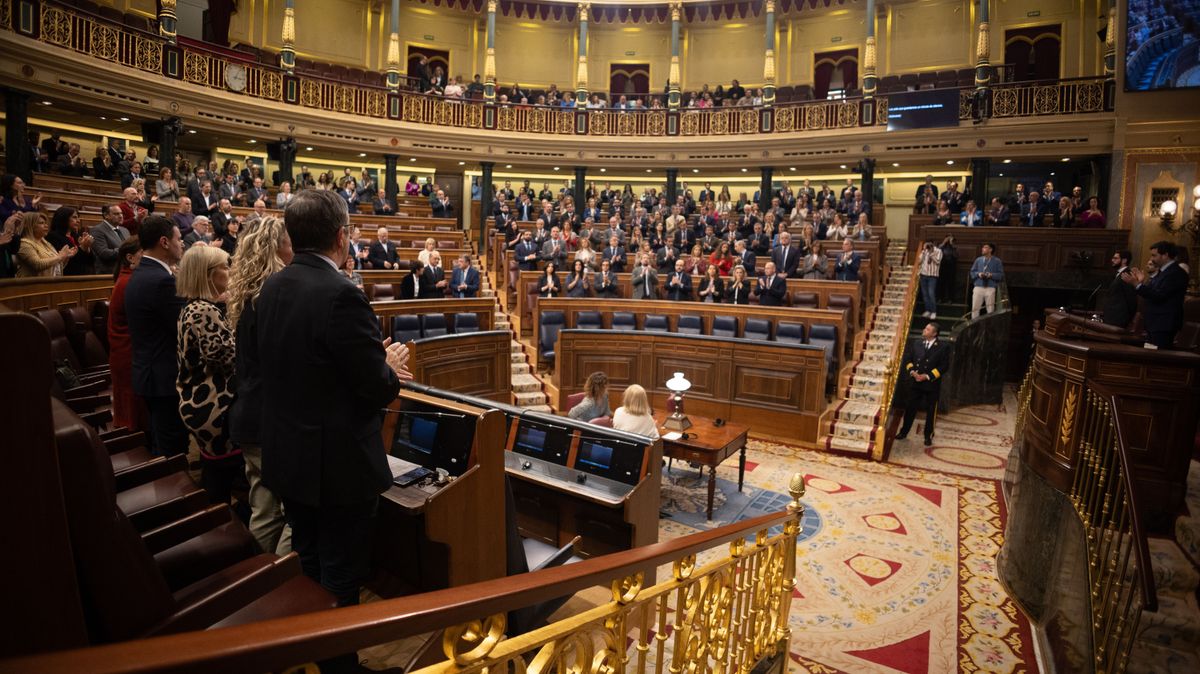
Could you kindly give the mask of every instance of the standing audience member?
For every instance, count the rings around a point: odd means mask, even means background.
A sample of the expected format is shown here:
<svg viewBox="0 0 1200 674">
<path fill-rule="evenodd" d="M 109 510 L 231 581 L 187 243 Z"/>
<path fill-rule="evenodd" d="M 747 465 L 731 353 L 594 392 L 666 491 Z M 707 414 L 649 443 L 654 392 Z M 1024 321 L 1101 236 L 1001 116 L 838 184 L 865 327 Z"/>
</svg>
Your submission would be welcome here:
<svg viewBox="0 0 1200 674">
<path fill-rule="evenodd" d="M 360 289 L 365 290 L 363 277 L 357 269 L 355 257 L 347 255 L 346 261 L 343 265 L 342 270 L 342 274 L 352 283 Z"/>
<path fill-rule="evenodd" d="M 566 296 L 575 298 L 588 297 L 591 286 L 590 272 L 584 262 L 578 258 L 574 260 L 572 269 L 565 279 L 566 287 Z"/>
<path fill-rule="evenodd" d="M 995 313 L 995 300 L 998 284 L 1004 280 L 1003 264 L 999 258 L 993 256 L 994 246 L 990 243 L 984 243 L 981 247 L 981 254 L 974 262 L 970 270 L 969 275 L 973 287 L 972 297 L 971 320 L 979 318 L 981 307 L 985 307 L 988 314 Z"/>
<path fill-rule="evenodd" d="M 539 280 L 538 287 L 539 297 L 546 298 L 552 298 L 556 297 L 561 293 L 562 287 L 561 283 L 556 274 L 556 266 L 554 262 L 547 262 L 544 268 L 543 274 Z"/>
<path fill-rule="evenodd" d="M 1125 328 L 1130 324 L 1137 309 L 1137 293 L 1135 288 L 1125 281 L 1125 275 L 1129 273 L 1132 254 L 1129 250 L 1119 250 L 1112 255 L 1111 265 L 1116 271 L 1103 302 L 1103 314 L 1102 319 L 1105 324 Z"/>
<path fill-rule="evenodd" d="M 1106 228 L 1106 218 L 1099 206 L 1099 201 L 1098 197 L 1093 196 L 1088 199 L 1086 207 L 1078 216 L 1077 222 L 1079 227 L 1092 228 Z"/>
<path fill-rule="evenodd" d="M 230 273 L 229 255 L 217 247 L 196 246 L 182 256 L 177 277 L 177 295 L 187 301 L 179 315 L 176 353 L 178 368 L 176 387 L 180 398 L 179 413 L 199 449 L 201 461 L 201 484 L 211 504 L 230 504 L 235 486 L 245 474 L 241 451 L 230 437 L 228 413 L 236 391 L 234 333 L 226 317 L 224 306 Z"/>
<path fill-rule="evenodd" d="M 146 411 L 142 402 L 134 393 L 132 383 L 132 348 L 125 299 L 127 286 L 142 257 L 142 251 L 138 239 L 129 236 L 113 250 L 118 259 L 114 272 L 114 286 L 110 296 L 107 323 L 113 425 L 136 431 L 148 430 Z"/>
<path fill-rule="evenodd" d="M 130 233 L 121 223 L 123 219 L 120 207 L 114 204 L 105 208 L 104 220 L 90 229 L 90 234 L 93 240 L 92 248 L 95 259 L 94 274 L 111 274 L 123 261 L 118 250 L 123 243 L 130 237 Z"/>
<path fill-rule="evenodd" d="M 638 264 L 633 271 L 631 276 L 632 292 L 633 299 L 643 299 L 656 300 L 658 296 L 658 277 L 650 253 L 642 253 Z"/>
<path fill-rule="evenodd" d="M 382 226 L 377 229 L 376 241 L 370 245 L 368 259 L 373 269 L 387 270 L 399 268 L 400 262 L 395 244 L 389 240 L 389 232 L 386 226 Z"/>
<path fill-rule="evenodd" d="M 715 265 L 710 265 L 706 270 L 705 277 L 702 279 L 699 287 L 698 296 L 699 301 L 707 303 L 721 303 L 724 298 L 725 291 L 718 267 Z"/>
<path fill-rule="evenodd" d="M 34 211 L 23 213 L 22 220 L 22 236 L 17 254 L 17 263 L 16 278 L 33 277 L 55 277 L 63 275 L 64 266 L 77 254 L 78 249 L 66 244 L 57 251 L 47 239 L 50 227 L 44 214 Z"/>
<path fill-rule="evenodd" d="M 624 431 L 657 439 L 659 435 L 656 423 L 652 416 L 646 392 L 640 385 L 634 384 L 626 388 L 622 397 L 622 405 L 613 413 L 613 428 Z"/>
<path fill-rule="evenodd" d="M 56 210 L 51 220 L 49 233 L 47 239 L 53 248 L 60 250 L 65 247 L 78 249 L 76 254 L 67 261 L 63 271 L 64 276 L 90 275 L 95 273 L 96 258 L 93 253 L 94 239 L 87 231 L 82 228 L 81 219 L 77 210 L 70 206 L 62 206 Z"/>
<path fill-rule="evenodd" d="M 263 387 L 261 366 L 256 347 L 259 331 L 257 303 L 266 280 L 286 267 L 294 259 L 291 240 L 281 218 L 270 216 L 261 221 L 258 226 L 246 235 L 235 258 L 228 289 L 228 319 L 236 337 L 236 396 L 229 412 L 230 437 L 241 449 L 245 464 L 245 473 L 249 487 L 248 498 L 251 511 L 249 529 L 264 552 L 284 555 L 291 551 L 291 531 L 286 525 L 280 498 L 262 483 L 262 434 Z"/>
<path fill-rule="evenodd" d="M 14 174 L 6 174 L 0 177 L 0 222 L 6 222 L 13 213 L 20 212 L 31 212 L 36 211 L 41 200 L 41 195 L 31 197 L 25 195 L 25 184 L 21 178 Z"/>
<path fill-rule="evenodd" d="M 608 379 L 604 372 L 592 372 L 585 383 L 585 398 L 568 411 L 568 417 L 573 419 L 590 422 L 594 419 L 611 415 L 608 391 Z"/>
<path fill-rule="evenodd" d="M 451 277 L 450 284 L 453 297 L 460 298 L 474 298 L 478 292 L 480 284 L 480 272 L 472 266 L 468 255 L 462 254 L 456 259 L 456 265 Z"/>
<path fill-rule="evenodd" d="M 125 301 L 132 345 L 133 391 L 144 400 L 149 411 L 151 432 L 149 436 L 158 455 L 169 456 L 186 453 L 188 449 L 188 432 L 179 414 L 179 394 L 176 388 L 178 369 L 176 354 L 178 319 L 184 302 L 177 296 L 173 267 L 178 264 L 182 256 L 182 241 L 177 227 L 163 215 L 151 215 L 144 220 L 137 236 L 143 251 L 142 259 L 133 272 L 127 287 Z"/>
<path fill-rule="evenodd" d="M 859 281 L 859 271 L 861 264 L 861 257 L 858 253 L 854 251 L 852 240 L 848 239 L 843 239 L 842 244 L 842 252 L 839 256 L 835 265 L 835 279 L 841 281 Z"/>
<path fill-rule="evenodd" d="M 685 268 L 686 264 L 683 259 L 677 259 L 675 263 L 675 268 L 673 272 L 669 274 L 666 285 L 667 299 L 674 301 L 690 301 L 692 298 L 692 288 L 691 275 Z"/>
<path fill-rule="evenodd" d="M 725 301 L 730 304 L 741 305 L 748 304 L 751 291 L 751 285 L 747 278 L 746 266 L 738 265 L 733 268 L 731 279 L 726 288 Z"/>
<path fill-rule="evenodd" d="M 919 286 L 925 311 L 921 315 L 926 318 L 937 319 L 937 285 L 940 274 L 940 269 L 943 255 L 941 249 L 935 246 L 932 241 L 927 241 L 921 251 L 919 265 Z"/>
<path fill-rule="evenodd" d="M 942 301 L 956 302 L 957 272 L 956 268 L 958 255 L 954 237 L 950 235 L 945 237 L 938 247 L 942 253 L 942 258 L 939 268 L 939 277 L 937 286 L 939 297 Z"/>
<path fill-rule="evenodd" d="M 787 292 L 786 280 L 776 273 L 776 266 L 774 262 L 766 262 L 764 269 L 764 275 L 758 279 L 756 291 L 759 304 L 763 306 L 782 306 Z"/>
<path fill-rule="evenodd" d="M 311 190 L 298 193 L 286 210 L 287 231 L 297 252 L 292 264 L 266 278 L 255 306 L 259 329 L 243 353 L 259 365 L 263 405 L 259 414 L 263 459 L 263 483 L 282 499 L 285 516 L 292 529 L 292 543 L 305 574 L 333 594 L 341 606 L 358 604 L 360 583 L 369 571 L 371 538 L 379 495 L 391 485 L 392 479 L 381 437 L 382 409 L 397 397 L 401 379 L 412 379 L 406 368 L 408 353 L 405 345 L 380 340 L 379 323 L 364 294 L 338 274 L 348 252 L 348 210 L 345 201 L 334 192 Z M 357 657 L 350 653 L 326 664 L 331 668 L 354 668 Z"/>
<path fill-rule="evenodd" d="M 1150 245 L 1151 253 L 1150 262 L 1159 270 L 1153 278 L 1148 278 L 1145 272 L 1135 268 L 1123 275 L 1124 281 L 1135 286 L 1136 294 L 1144 299 L 1143 322 L 1149 344 L 1162 349 L 1173 348 L 1175 336 L 1183 324 L 1183 307 L 1190 273 L 1183 269 L 1177 259 L 1178 253 L 1175 244 L 1168 241 L 1160 241 Z"/>
<path fill-rule="evenodd" d="M 616 283 L 616 277 L 612 270 L 612 266 L 607 258 L 601 262 L 600 271 L 596 273 L 593 282 L 594 291 L 596 296 L 600 298 L 618 298 L 619 292 Z"/>
</svg>

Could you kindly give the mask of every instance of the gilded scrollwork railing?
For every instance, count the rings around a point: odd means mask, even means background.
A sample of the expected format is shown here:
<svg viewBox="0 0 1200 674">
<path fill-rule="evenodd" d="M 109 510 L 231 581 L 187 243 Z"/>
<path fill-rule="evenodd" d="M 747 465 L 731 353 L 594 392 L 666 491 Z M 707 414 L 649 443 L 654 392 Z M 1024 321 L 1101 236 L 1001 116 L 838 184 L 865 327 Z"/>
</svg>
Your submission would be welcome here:
<svg viewBox="0 0 1200 674">
<path fill-rule="evenodd" d="M 227 92 L 226 72 L 232 65 L 246 69 L 246 83 L 239 93 L 263 100 L 295 104 L 307 108 L 371 118 L 455 128 L 484 128 L 523 134 L 608 137 L 727 136 L 736 135 L 817 133 L 884 126 L 887 122 L 888 96 L 878 95 L 871 102 L 858 99 L 827 100 L 782 104 L 769 109 L 754 107 L 727 107 L 673 111 L 658 109 L 629 111 L 609 110 L 586 111 L 548 107 L 512 105 L 489 107 L 478 101 L 444 99 L 405 91 L 393 93 L 382 87 L 351 83 L 305 74 L 291 75 L 276 67 L 234 57 L 190 42 L 180 47 L 182 66 L 172 77 L 181 77 L 185 82 Z M 37 40 L 145 72 L 163 72 L 167 42 L 160 36 L 126 26 L 51 0 L 44 0 L 39 6 Z M 1105 108 L 1104 79 L 1096 78 L 1047 82 L 1005 84 L 992 87 L 994 117 L 1005 118 L 1104 112 Z M 13 0 L 0 0 L 0 29 L 13 30 Z M 960 90 L 960 120 L 970 119 L 973 88 Z"/>
<path fill-rule="evenodd" d="M 1092 649 L 1096 672 L 1123 672 L 1128 664 L 1143 611 L 1157 611 L 1157 600 L 1148 546 L 1142 528 L 1120 421 L 1112 395 L 1090 385 L 1079 405 L 1077 468 L 1069 497 L 1084 527 L 1088 560 L 1088 576 L 1092 617 Z"/>
</svg>

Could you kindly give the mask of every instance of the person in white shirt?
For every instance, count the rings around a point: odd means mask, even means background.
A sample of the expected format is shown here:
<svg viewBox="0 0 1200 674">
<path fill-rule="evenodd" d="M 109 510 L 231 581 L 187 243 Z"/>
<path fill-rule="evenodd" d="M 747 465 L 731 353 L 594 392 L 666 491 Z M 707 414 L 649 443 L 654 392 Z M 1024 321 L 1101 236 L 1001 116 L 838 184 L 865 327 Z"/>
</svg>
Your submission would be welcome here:
<svg viewBox="0 0 1200 674">
<path fill-rule="evenodd" d="M 659 435 L 656 424 L 650 412 L 650 407 L 645 389 L 639 385 L 633 383 L 623 392 L 622 404 L 613 414 L 613 428 L 624 431 L 657 439 Z"/>
</svg>

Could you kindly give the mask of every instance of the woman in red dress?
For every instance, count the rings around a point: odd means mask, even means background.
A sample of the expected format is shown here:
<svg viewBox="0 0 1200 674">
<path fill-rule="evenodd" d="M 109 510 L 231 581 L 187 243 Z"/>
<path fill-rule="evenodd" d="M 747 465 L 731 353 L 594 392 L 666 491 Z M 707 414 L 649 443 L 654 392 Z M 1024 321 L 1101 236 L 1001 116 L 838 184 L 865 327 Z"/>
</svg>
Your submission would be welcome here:
<svg viewBox="0 0 1200 674">
<path fill-rule="evenodd" d="M 111 377 L 113 426 L 125 427 L 135 431 L 147 428 L 143 404 L 132 390 L 132 363 L 131 340 L 125 308 L 125 291 L 133 270 L 140 261 L 142 254 L 137 237 L 129 237 L 119 248 L 118 264 L 114 273 L 114 286 L 110 299 L 107 326 L 109 345 L 109 362 Z"/>
</svg>

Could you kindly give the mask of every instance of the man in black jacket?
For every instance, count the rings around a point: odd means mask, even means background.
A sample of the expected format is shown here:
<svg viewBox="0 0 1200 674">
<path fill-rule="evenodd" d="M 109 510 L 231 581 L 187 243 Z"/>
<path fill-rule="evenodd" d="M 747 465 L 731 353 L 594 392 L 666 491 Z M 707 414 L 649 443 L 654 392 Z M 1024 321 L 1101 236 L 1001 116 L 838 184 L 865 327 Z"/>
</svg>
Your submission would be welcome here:
<svg viewBox="0 0 1200 674">
<path fill-rule="evenodd" d="M 1114 253 L 1111 260 L 1112 268 L 1117 271 L 1110 284 L 1102 306 L 1103 315 L 1102 319 L 1105 324 L 1125 328 L 1130 324 L 1137 309 L 1137 293 L 1134 287 L 1124 281 L 1124 277 L 1130 270 L 1131 252 L 1127 250 L 1121 250 Z"/>
<path fill-rule="evenodd" d="M 1164 240 L 1151 245 L 1151 261 L 1159 267 L 1158 273 L 1150 280 L 1142 270 L 1134 268 L 1121 277 L 1128 283 L 1135 286 L 1136 293 L 1145 300 L 1143 310 L 1143 323 L 1147 336 L 1147 342 L 1161 349 L 1169 349 L 1173 347 L 1176 333 L 1181 329 L 1183 322 L 1183 306 L 1188 284 L 1188 273 L 1181 268 L 1176 260 L 1177 250 L 1175 244 Z"/>
<path fill-rule="evenodd" d="M 371 264 L 373 269 L 399 269 L 400 262 L 395 244 L 389 240 L 389 231 L 386 226 L 380 226 L 377 230 L 377 240 L 370 245 L 368 260 Z"/>
<path fill-rule="evenodd" d="M 125 305 L 132 345 L 132 385 L 134 392 L 146 402 L 150 418 L 150 438 L 157 453 L 166 456 L 186 453 L 188 449 L 188 432 L 179 413 L 179 394 L 175 385 L 178 373 L 177 356 L 177 323 L 184 301 L 176 295 L 176 286 L 172 266 L 177 265 L 182 257 L 182 240 L 179 230 L 172 221 L 161 215 L 146 216 L 139 228 L 138 237 L 143 252 L 142 261 L 134 270 L 126 290 Z"/>
<path fill-rule="evenodd" d="M 340 273 L 349 249 L 347 204 L 333 191 L 303 190 L 288 204 L 288 232 L 296 252 L 293 263 L 266 279 L 256 306 L 258 326 L 257 342 L 248 346 L 261 367 L 263 403 L 261 413 L 262 471 L 263 483 L 281 498 L 303 571 L 337 598 L 339 605 L 358 604 L 360 580 L 369 572 L 370 540 L 378 497 L 393 481 L 381 437 L 382 409 L 397 396 L 401 380 L 412 378 L 406 369 L 408 351 L 403 345 L 380 339 L 378 320 L 362 292 Z"/>
<path fill-rule="evenodd" d="M 923 330 L 921 340 L 912 343 L 904 367 L 911 380 L 908 401 L 901 430 L 895 437 L 896 441 L 905 439 L 912 425 L 919 407 L 925 409 L 924 445 L 928 446 L 932 444 L 941 381 L 947 371 L 949 352 L 949 346 L 938 340 L 939 328 L 937 323 L 929 322 Z"/>
<path fill-rule="evenodd" d="M 777 274 L 777 268 L 774 262 L 766 262 L 764 269 L 764 275 L 759 278 L 756 290 L 759 304 L 763 306 L 782 306 L 787 292 L 786 279 L 782 276 Z"/>
</svg>

